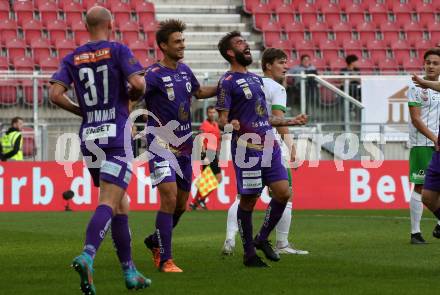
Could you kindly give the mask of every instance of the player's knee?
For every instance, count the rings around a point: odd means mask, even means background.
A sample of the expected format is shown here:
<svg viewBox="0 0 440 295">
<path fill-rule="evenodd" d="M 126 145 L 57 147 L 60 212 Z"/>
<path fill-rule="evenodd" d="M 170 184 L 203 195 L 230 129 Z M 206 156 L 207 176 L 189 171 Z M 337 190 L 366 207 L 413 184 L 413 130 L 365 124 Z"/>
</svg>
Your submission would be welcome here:
<svg viewBox="0 0 440 295">
<path fill-rule="evenodd" d="M 282 190 L 281 190 L 274 196 L 276 200 L 283 203 L 287 203 L 291 197 L 292 193 L 291 189 L 288 187 Z"/>
</svg>

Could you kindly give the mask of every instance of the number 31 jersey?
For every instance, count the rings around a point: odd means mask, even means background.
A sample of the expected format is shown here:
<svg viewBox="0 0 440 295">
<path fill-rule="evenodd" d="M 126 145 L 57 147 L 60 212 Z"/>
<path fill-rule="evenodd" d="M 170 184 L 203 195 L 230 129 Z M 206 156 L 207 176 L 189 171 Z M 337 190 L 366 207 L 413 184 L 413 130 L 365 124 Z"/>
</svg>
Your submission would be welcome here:
<svg viewBox="0 0 440 295">
<path fill-rule="evenodd" d="M 124 129 L 129 117 L 127 79 L 133 74 L 143 74 L 144 70 L 129 48 L 117 42 L 101 41 L 87 43 L 79 47 L 65 57 L 56 73 L 52 75 L 51 83 L 57 83 L 63 85 L 67 90 L 73 82 L 75 92 L 83 119 L 80 131 L 81 144 L 84 146 L 85 141 L 94 141 L 98 147 L 109 148 L 124 147 L 124 140 L 130 142 L 130 136 L 131 128 Z"/>
</svg>

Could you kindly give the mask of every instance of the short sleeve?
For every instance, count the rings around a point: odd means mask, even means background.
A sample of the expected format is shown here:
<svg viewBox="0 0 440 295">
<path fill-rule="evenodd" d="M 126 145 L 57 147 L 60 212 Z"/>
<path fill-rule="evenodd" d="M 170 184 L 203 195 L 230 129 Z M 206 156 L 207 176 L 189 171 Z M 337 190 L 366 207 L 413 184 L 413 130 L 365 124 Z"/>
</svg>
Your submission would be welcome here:
<svg viewBox="0 0 440 295">
<path fill-rule="evenodd" d="M 284 112 L 286 112 L 287 95 L 284 87 L 274 87 L 274 93 L 270 94 L 272 95 L 272 104 L 271 109 L 274 110 L 280 110 Z"/>
<path fill-rule="evenodd" d="M 225 110 L 229 111 L 229 110 L 231 106 L 231 95 L 232 89 L 230 80 L 227 80 L 232 76 L 227 76 L 229 77 L 223 78 L 221 79 L 218 86 L 217 91 L 217 98 L 216 109 L 219 110 Z"/>
<path fill-rule="evenodd" d="M 150 68 L 152 67 L 148 68 L 145 74 L 145 79 L 146 83 L 147 93 L 150 92 L 157 91 L 155 90 L 160 87 L 159 86 L 157 75 L 154 72 L 154 68 Z"/>
<path fill-rule="evenodd" d="M 417 107 L 422 106 L 421 91 L 422 89 L 418 87 L 417 87 L 413 84 L 411 84 L 408 89 L 407 93 L 408 101 L 408 106 L 413 106 Z"/>
<path fill-rule="evenodd" d="M 57 83 L 63 86 L 67 89 L 69 89 L 73 81 L 70 73 L 68 69 L 67 57 L 62 60 L 62 61 L 58 69 L 52 76 L 50 82 L 51 84 L 56 83 Z"/>
<path fill-rule="evenodd" d="M 124 75 L 127 80 L 131 75 L 136 74 L 143 74 L 144 70 L 142 66 L 133 54 L 132 52 L 127 46 L 120 44 L 119 51 L 119 56 L 118 61 Z"/>
<path fill-rule="evenodd" d="M 190 74 L 191 84 L 192 94 L 193 94 L 199 90 L 200 86 L 200 85 L 197 79 L 191 70 L 188 67 L 188 70 Z"/>
</svg>

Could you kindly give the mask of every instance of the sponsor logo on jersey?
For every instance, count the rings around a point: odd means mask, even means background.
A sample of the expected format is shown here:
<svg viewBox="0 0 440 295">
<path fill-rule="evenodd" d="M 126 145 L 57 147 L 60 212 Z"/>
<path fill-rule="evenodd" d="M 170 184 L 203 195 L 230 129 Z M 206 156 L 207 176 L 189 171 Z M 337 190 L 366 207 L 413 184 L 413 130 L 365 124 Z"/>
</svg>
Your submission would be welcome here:
<svg viewBox="0 0 440 295">
<path fill-rule="evenodd" d="M 243 79 L 240 79 L 236 80 L 236 82 L 238 85 L 242 84 L 246 82 L 246 80 L 242 78 Z"/>
<path fill-rule="evenodd" d="M 185 104 L 187 104 L 183 102 L 179 105 L 178 116 L 179 120 L 182 121 L 188 121 L 189 117 L 189 112 L 185 111 Z"/>
<path fill-rule="evenodd" d="M 164 76 L 166 77 L 162 77 L 163 82 L 167 83 L 165 82 L 171 82 L 171 77 L 169 76 Z"/>
<path fill-rule="evenodd" d="M 74 65 L 78 65 L 86 63 L 93 63 L 106 59 L 110 59 L 111 57 L 111 52 L 110 48 L 104 48 L 91 52 L 86 52 L 76 55 L 74 55 Z"/>
<path fill-rule="evenodd" d="M 167 87 L 169 88 L 166 88 L 168 98 L 170 101 L 174 101 L 175 97 L 174 89 L 171 87 Z"/>
<path fill-rule="evenodd" d="M 249 87 L 245 87 L 244 86 L 243 91 L 245 95 L 246 99 L 251 99 L 252 97 L 252 92 Z"/>
</svg>

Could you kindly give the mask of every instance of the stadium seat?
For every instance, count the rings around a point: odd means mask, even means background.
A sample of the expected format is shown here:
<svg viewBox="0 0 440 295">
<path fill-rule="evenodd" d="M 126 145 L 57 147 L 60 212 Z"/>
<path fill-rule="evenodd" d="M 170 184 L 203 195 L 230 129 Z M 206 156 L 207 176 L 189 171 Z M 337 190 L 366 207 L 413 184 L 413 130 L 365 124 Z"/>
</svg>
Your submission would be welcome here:
<svg viewBox="0 0 440 295">
<path fill-rule="evenodd" d="M 365 42 L 367 49 L 372 50 L 382 50 L 387 48 L 387 44 L 385 40 L 370 40 L 372 41 Z"/>
<path fill-rule="evenodd" d="M 23 80 L 20 86 L 22 87 L 23 91 L 23 102 L 26 104 L 33 105 L 33 96 L 34 98 L 33 91 L 33 81 L 29 79 L 24 79 L 26 80 Z M 42 86 L 40 81 L 40 83 L 38 83 L 38 103 L 40 106 L 43 102 L 43 98 L 44 98 L 43 94 L 43 90 Z"/>
<path fill-rule="evenodd" d="M 9 3 L 6 1 L 0 1 L 0 19 L 4 20 L 5 19 L 9 19 L 10 17 L 10 12 Z"/>
<path fill-rule="evenodd" d="M 150 45 L 150 48 L 153 48 L 155 44 L 155 37 L 156 29 L 158 24 L 154 21 L 151 22 L 142 24 L 143 30 L 145 34 L 146 39 Z"/>
<path fill-rule="evenodd" d="M 311 60 L 311 64 L 315 66 L 319 71 L 324 71 L 326 70 L 328 66 L 327 65 L 327 60 L 322 58 L 312 58 Z"/>
<path fill-rule="evenodd" d="M 405 60 L 407 60 L 411 59 L 410 53 L 409 50 L 401 50 L 403 51 L 398 51 L 394 53 L 394 57 L 397 62 L 402 65 L 403 64 Z"/>
<path fill-rule="evenodd" d="M 9 64 L 8 57 L 4 56 L 0 56 L 0 71 L 5 71 L 9 69 Z"/>
<path fill-rule="evenodd" d="M 43 1 L 45 2 L 41 2 L 37 5 L 37 9 L 40 13 L 40 16 L 44 24 L 47 24 L 54 21 L 58 19 L 58 6 L 56 2 L 57 1 Z"/>
<path fill-rule="evenodd" d="M 318 45 L 319 43 L 319 48 L 322 50 L 329 50 L 336 51 L 340 48 L 338 42 L 334 40 L 322 39 L 320 39 Z"/>
<path fill-rule="evenodd" d="M 420 71 L 423 69 L 423 61 L 422 63 L 423 56 L 417 59 L 413 58 L 411 59 L 407 59 L 403 60 L 401 64 L 404 69 L 409 72 Z"/>
<path fill-rule="evenodd" d="M 423 40 L 423 32 L 419 31 L 408 31 L 410 32 L 405 32 L 406 38 L 406 39 L 410 44 L 414 44 L 416 42 L 420 42 L 418 41 Z"/>
<path fill-rule="evenodd" d="M 35 141 L 35 133 L 33 129 L 29 127 L 23 127 L 22 131 L 23 137 L 23 148 L 22 146 L 23 156 L 26 158 L 35 158 L 37 151 Z"/>
<path fill-rule="evenodd" d="M 62 40 L 66 38 L 66 33 L 67 25 L 65 21 L 63 20 L 56 20 L 47 24 L 47 28 L 49 35 L 50 41 L 51 39 L 52 44 L 55 44 L 57 40 Z"/>
<path fill-rule="evenodd" d="M 74 41 L 72 40 L 65 40 L 58 39 L 60 40 L 56 40 L 55 45 L 56 50 L 57 48 L 58 53 L 58 57 L 61 59 L 65 57 L 66 55 L 70 53 L 75 49 L 76 45 Z"/>
<path fill-rule="evenodd" d="M 327 40 L 328 32 L 329 32 L 328 27 L 325 23 L 321 23 L 317 22 L 318 23 L 314 23 L 309 26 L 309 29 L 312 35 L 312 39 L 319 42 L 322 40 Z"/>
<path fill-rule="evenodd" d="M 136 22 L 131 21 L 120 25 L 119 30 L 121 31 L 122 35 L 122 40 L 128 44 L 129 39 L 131 43 L 131 41 L 139 39 L 139 33 L 138 33 L 140 29 L 138 23 Z"/>
<path fill-rule="evenodd" d="M 353 27 L 348 23 L 344 23 L 340 22 L 332 26 L 331 29 L 336 35 L 336 40 L 346 42 L 352 39 L 352 35 Z"/>
<path fill-rule="evenodd" d="M 362 58 L 358 60 L 358 65 L 361 71 L 365 72 L 369 72 L 373 70 L 374 69 L 374 65 L 371 61 L 370 59 L 364 59 Z"/>
<path fill-rule="evenodd" d="M 243 9 L 246 13 L 251 14 L 255 13 L 254 12 L 255 7 L 259 6 L 261 4 L 261 0 L 244 0 L 243 3 Z"/>
<path fill-rule="evenodd" d="M 395 59 L 391 59 L 387 58 L 385 59 L 377 60 L 376 64 L 382 73 L 383 72 L 394 72 L 398 71 L 399 67 Z"/>
<path fill-rule="evenodd" d="M 273 11 L 275 11 L 277 7 L 284 6 L 284 5 L 290 8 L 291 11 L 293 11 L 293 7 L 289 5 L 285 5 L 286 0 L 268 0 L 270 1 L 266 1 L 269 9 Z"/>
<path fill-rule="evenodd" d="M 438 43 L 440 43 L 440 23 L 431 23 L 429 24 L 428 24 L 427 28 L 430 33 L 430 40 L 432 40 Z"/>
<path fill-rule="evenodd" d="M 272 17 L 271 13 L 266 12 L 262 12 L 258 11 L 253 16 L 253 20 L 254 27 L 256 30 L 261 31 L 263 25 L 272 21 Z"/>
<path fill-rule="evenodd" d="M 19 39 L 14 38 L 6 42 L 6 47 L 8 51 L 9 57 L 12 58 L 22 56 L 24 56 L 26 51 L 26 45 L 24 41 Z"/>
<path fill-rule="evenodd" d="M 142 23 L 149 23 L 155 20 L 155 9 L 153 4 L 149 2 L 145 2 L 139 3 L 138 1 L 138 3 L 134 5 L 134 9 L 136 12 L 138 16 L 138 20 Z"/>
<path fill-rule="evenodd" d="M 388 40 L 387 40 L 389 47 L 391 47 L 392 50 L 396 52 L 397 51 L 408 51 L 410 47 L 408 42 L 405 40 L 399 40 L 395 42 L 391 42 Z"/>
<path fill-rule="evenodd" d="M 371 60 L 375 61 L 375 62 L 379 61 L 384 60 L 388 57 L 387 56 L 386 50 L 382 49 L 370 49 L 369 52 L 370 52 L 370 56 Z"/>
<path fill-rule="evenodd" d="M 50 72 L 54 72 L 58 69 L 60 62 L 60 60 L 56 57 L 48 56 L 48 57 L 40 59 L 36 59 L 36 64 L 39 65 L 41 71 Z"/>
<path fill-rule="evenodd" d="M 13 60 L 12 65 L 16 71 L 33 71 L 34 69 L 34 63 L 32 58 L 24 56 L 17 56 L 13 58 Z"/>
<path fill-rule="evenodd" d="M 439 21 L 434 13 L 430 12 L 431 13 L 418 13 L 419 17 L 419 23 L 421 27 L 426 27 L 433 23 L 435 23 Z"/>
<path fill-rule="evenodd" d="M 37 39 L 42 37 L 42 32 L 43 26 L 41 22 L 42 21 L 32 19 L 28 22 L 24 23 L 22 26 L 22 28 L 24 32 L 26 43 L 29 44 L 31 43 L 33 39 Z"/>
<path fill-rule="evenodd" d="M 292 43 L 292 41 L 297 42 L 303 40 L 304 40 L 304 32 L 302 31 L 293 31 L 286 33 L 288 34 L 288 38 Z"/>
<path fill-rule="evenodd" d="M 67 23 L 71 26 L 75 23 L 84 21 L 83 20 L 83 15 L 84 9 L 81 5 L 80 3 L 71 1 L 66 1 L 62 3 L 61 4 L 61 8 L 64 12 L 66 17 Z"/>
<path fill-rule="evenodd" d="M 322 3 L 318 4 L 318 8 L 324 15 L 325 22 L 330 25 L 333 24 L 338 23 L 341 21 L 340 12 L 341 12 L 340 7 L 339 7 L 335 4 L 329 2 L 323 3 L 325 2 L 320 2 Z"/>
<path fill-rule="evenodd" d="M 47 39 L 37 38 L 31 41 L 30 45 L 32 49 L 34 59 L 36 60 L 40 60 L 50 56 L 51 54 L 50 47 L 51 47 L 49 42 Z"/>
<path fill-rule="evenodd" d="M 375 35 L 377 30 L 376 26 L 370 22 L 371 23 L 362 22 L 364 23 L 360 23 L 356 26 L 356 30 L 358 31 L 360 35 L 360 39 L 367 42 L 371 41 L 375 39 Z"/>
<path fill-rule="evenodd" d="M 290 24 L 294 22 L 294 17 L 293 19 L 294 13 L 294 12 L 291 7 L 285 4 L 278 6 L 275 8 L 275 12 L 278 18 L 278 22 L 280 23 L 281 27 L 285 28 L 286 27 Z"/>
<path fill-rule="evenodd" d="M 348 20 L 352 25 L 356 25 L 364 22 L 365 20 L 365 13 L 363 8 L 358 4 L 351 1 L 345 1 L 347 2 L 343 3 L 341 7 L 344 12 L 348 14 Z"/>
<path fill-rule="evenodd" d="M 274 43 L 267 44 L 268 47 L 272 47 L 281 49 L 286 50 L 291 49 L 292 47 L 291 40 L 280 40 L 279 38 L 276 40 L 271 41 Z"/>
<path fill-rule="evenodd" d="M 300 52 L 303 51 L 314 51 L 316 47 L 314 43 L 310 41 L 306 40 L 299 40 L 297 41 L 291 41 L 291 45 L 298 51 Z"/>
<path fill-rule="evenodd" d="M 113 1 L 110 5 L 110 9 L 115 19 L 115 21 L 118 26 L 131 20 L 131 6 L 127 3 L 122 2 L 118 1 Z"/>
<path fill-rule="evenodd" d="M 35 8 L 32 1 L 14 1 L 13 8 L 14 11 L 17 17 L 18 23 L 18 24 L 22 25 L 23 23 L 28 21 L 34 18 L 34 12 Z"/>
<path fill-rule="evenodd" d="M 87 10 L 94 6 L 99 5 L 105 7 L 107 7 L 106 2 L 105 0 L 82 0 L 83 8 Z"/>
<path fill-rule="evenodd" d="M 18 84 L 16 80 L 0 80 L 0 105 L 5 106 L 12 106 L 17 104 L 18 102 L 17 89 Z"/>
<path fill-rule="evenodd" d="M 345 67 L 346 67 L 346 63 L 344 59 L 342 58 L 339 58 L 331 60 L 329 65 L 331 70 L 331 71 L 336 72 L 340 72 L 341 69 Z"/>
<path fill-rule="evenodd" d="M 4 20 L 0 20 L 0 44 L 3 43 L 3 44 L 12 39 L 17 38 L 17 24 L 15 20 L 3 19 Z"/>
<path fill-rule="evenodd" d="M 148 51 L 150 47 L 148 41 L 139 40 L 135 40 L 135 41 L 130 43 L 129 45 L 135 56 L 136 56 L 138 60 L 143 60 L 147 58 L 148 56 Z"/>
<path fill-rule="evenodd" d="M 305 25 L 299 22 L 292 22 L 288 24 L 287 23 L 284 27 L 284 29 L 287 33 L 292 32 L 302 32 L 302 34 L 305 30 Z"/>
<path fill-rule="evenodd" d="M 82 22 L 78 22 L 74 24 L 72 24 L 71 28 L 74 34 L 75 41 L 77 45 L 83 44 L 84 42 L 84 40 L 88 40 L 89 39 L 89 35 L 86 29 L 86 27 L 84 23 Z"/>
</svg>

